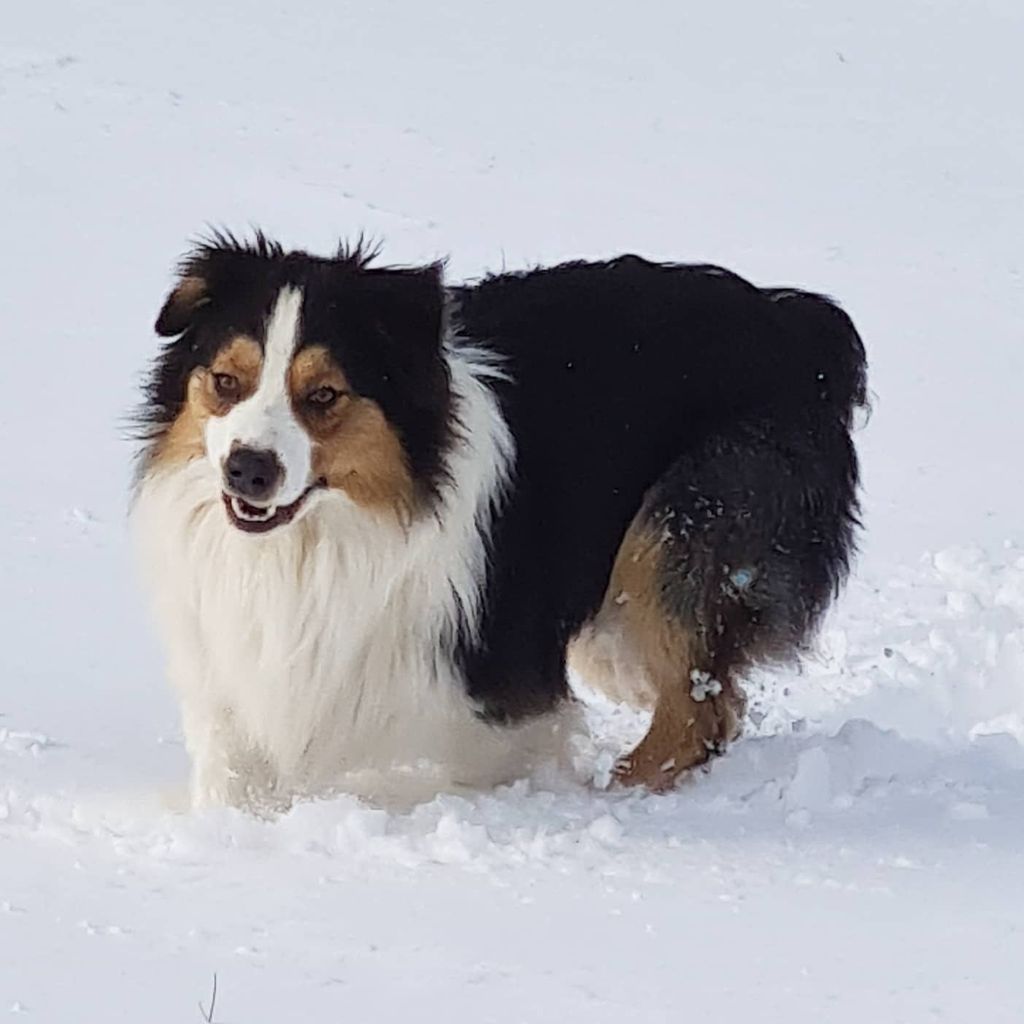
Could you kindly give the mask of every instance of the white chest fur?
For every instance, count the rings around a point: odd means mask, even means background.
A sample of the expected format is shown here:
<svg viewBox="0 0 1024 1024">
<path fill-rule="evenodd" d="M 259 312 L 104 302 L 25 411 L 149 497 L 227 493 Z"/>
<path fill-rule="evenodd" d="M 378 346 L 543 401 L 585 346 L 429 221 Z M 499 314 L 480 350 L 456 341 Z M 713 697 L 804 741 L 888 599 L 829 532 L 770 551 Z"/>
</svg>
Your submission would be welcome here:
<svg viewBox="0 0 1024 1024">
<path fill-rule="evenodd" d="M 490 784 L 519 773 L 538 752 L 551 749 L 553 720 L 514 730 L 495 729 L 479 721 L 445 652 L 460 615 L 475 629 L 486 567 L 484 539 L 513 457 L 511 438 L 489 389 L 487 364 L 463 352 L 449 355 L 463 435 L 448 458 L 452 487 L 446 488 L 440 511 L 407 527 L 357 507 L 339 493 L 319 494 L 299 522 L 264 536 L 247 536 L 231 526 L 222 507 L 217 473 L 206 459 L 148 473 L 141 481 L 133 510 L 134 533 L 168 654 L 171 679 L 181 698 L 186 739 L 193 762 L 193 798 L 196 803 L 243 802 L 256 790 L 286 796 L 323 791 L 339 783 L 346 772 L 413 764 L 422 758 L 443 767 L 440 783 Z"/>
</svg>

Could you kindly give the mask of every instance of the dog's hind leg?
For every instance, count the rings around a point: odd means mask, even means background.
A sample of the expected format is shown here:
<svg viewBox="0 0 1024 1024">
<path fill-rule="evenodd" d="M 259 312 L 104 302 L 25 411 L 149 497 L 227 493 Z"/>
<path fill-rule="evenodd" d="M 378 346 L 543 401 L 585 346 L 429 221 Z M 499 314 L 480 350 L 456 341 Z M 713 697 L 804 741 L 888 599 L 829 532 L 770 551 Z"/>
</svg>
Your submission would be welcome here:
<svg viewBox="0 0 1024 1024">
<path fill-rule="evenodd" d="M 641 702 L 654 708 L 648 734 L 617 768 L 620 781 L 662 790 L 682 772 L 721 752 L 739 730 L 744 704 L 737 680 L 752 663 L 791 660 L 803 647 L 846 572 L 856 518 L 856 461 L 843 424 L 819 419 L 813 422 L 753 421 L 707 437 L 680 458 L 648 493 L 619 550 L 602 607 L 569 649 L 574 668 L 586 679 L 622 699 L 625 679 Z"/>
<path fill-rule="evenodd" d="M 616 774 L 620 781 L 659 790 L 668 787 L 681 772 L 705 761 L 736 735 L 744 702 L 731 677 L 720 670 L 713 677 L 695 625 L 667 612 L 663 596 L 668 536 L 643 510 L 632 525 L 618 553 L 602 608 L 570 644 L 570 664 L 585 680 L 615 699 L 654 710 L 649 730 L 637 748 L 619 763 Z"/>
</svg>

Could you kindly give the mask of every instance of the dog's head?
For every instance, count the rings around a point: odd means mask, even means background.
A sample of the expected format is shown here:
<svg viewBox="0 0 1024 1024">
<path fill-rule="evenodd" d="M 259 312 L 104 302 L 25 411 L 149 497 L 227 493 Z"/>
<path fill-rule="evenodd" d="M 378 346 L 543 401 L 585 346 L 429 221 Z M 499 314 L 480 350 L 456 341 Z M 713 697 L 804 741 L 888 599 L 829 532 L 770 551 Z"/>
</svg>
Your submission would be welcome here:
<svg viewBox="0 0 1024 1024">
<path fill-rule="evenodd" d="M 315 496 L 332 495 L 368 508 L 408 516 L 435 494 L 441 481 L 451 419 L 450 383 L 443 349 L 444 295 L 440 267 L 378 269 L 359 245 L 328 260 L 283 250 L 260 235 L 250 244 L 220 235 L 189 253 L 156 321 L 156 333 L 172 340 L 163 348 L 151 381 L 143 416 L 150 428 L 146 471 L 168 470 L 202 458 L 210 463 L 230 524 L 248 533 L 268 533 L 297 519 Z"/>
</svg>

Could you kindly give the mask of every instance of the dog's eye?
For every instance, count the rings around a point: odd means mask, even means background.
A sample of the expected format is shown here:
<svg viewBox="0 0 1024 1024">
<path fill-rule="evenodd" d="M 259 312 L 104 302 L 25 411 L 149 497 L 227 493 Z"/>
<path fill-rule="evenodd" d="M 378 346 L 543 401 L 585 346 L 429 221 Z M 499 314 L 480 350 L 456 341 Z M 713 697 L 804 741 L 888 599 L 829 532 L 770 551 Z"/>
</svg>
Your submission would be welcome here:
<svg viewBox="0 0 1024 1024">
<path fill-rule="evenodd" d="M 231 374 L 223 373 L 214 373 L 213 376 L 214 387 L 217 394 L 220 398 L 232 400 L 238 397 L 239 389 L 239 382 L 237 377 Z"/>
<path fill-rule="evenodd" d="M 326 385 L 317 388 L 310 392 L 306 397 L 307 404 L 319 410 L 324 410 L 333 406 L 343 393 L 335 388 Z"/>
</svg>

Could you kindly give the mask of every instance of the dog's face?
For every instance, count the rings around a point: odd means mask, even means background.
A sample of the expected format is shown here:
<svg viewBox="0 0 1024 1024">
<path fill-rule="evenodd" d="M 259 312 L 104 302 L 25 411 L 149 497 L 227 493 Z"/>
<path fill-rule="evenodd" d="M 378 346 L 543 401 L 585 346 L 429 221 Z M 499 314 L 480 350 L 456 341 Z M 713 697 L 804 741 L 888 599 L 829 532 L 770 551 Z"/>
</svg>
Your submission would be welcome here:
<svg viewBox="0 0 1024 1024">
<path fill-rule="evenodd" d="M 152 379 L 144 417 L 153 427 L 146 466 L 165 471 L 203 458 L 210 463 L 229 524 L 247 533 L 269 533 L 297 520 L 315 500 L 332 495 L 376 511 L 392 512 L 402 519 L 413 514 L 439 487 L 450 426 L 450 387 L 442 349 L 444 299 L 439 268 L 376 269 L 358 251 L 327 260 L 281 250 L 260 237 L 250 246 L 224 238 L 198 248 L 183 264 L 181 277 L 158 315 L 156 333 L 174 339 L 163 351 Z"/>
</svg>

